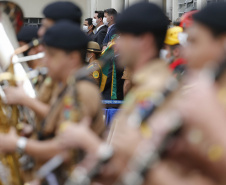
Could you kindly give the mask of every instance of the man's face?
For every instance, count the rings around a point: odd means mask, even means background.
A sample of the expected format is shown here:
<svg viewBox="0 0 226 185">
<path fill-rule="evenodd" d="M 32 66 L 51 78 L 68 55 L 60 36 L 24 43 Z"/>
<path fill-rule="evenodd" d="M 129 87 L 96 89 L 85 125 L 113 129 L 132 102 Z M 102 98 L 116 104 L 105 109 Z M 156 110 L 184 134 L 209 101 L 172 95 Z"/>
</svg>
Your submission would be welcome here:
<svg viewBox="0 0 226 185">
<path fill-rule="evenodd" d="M 88 21 L 84 21 L 83 26 L 87 26 L 88 30 L 90 31 L 92 28 L 92 24 L 90 25 L 89 26 Z"/>
<path fill-rule="evenodd" d="M 167 51 L 166 60 L 170 63 L 180 58 L 181 56 L 182 58 L 182 49 L 180 45 L 177 45 L 173 46 L 165 44 L 164 50 L 165 49 Z"/>
<path fill-rule="evenodd" d="M 119 50 L 120 65 L 123 67 L 127 67 L 132 68 L 137 60 L 138 58 L 137 54 L 138 50 L 137 42 L 139 42 L 139 38 L 134 36 L 135 35 L 129 34 L 121 34 L 119 39 L 116 41 L 116 45 L 118 52 Z"/>
<path fill-rule="evenodd" d="M 111 22 L 112 16 L 108 16 L 110 15 L 108 13 L 104 13 L 104 17 L 105 17 L 108 23 Z"/>
<path fill-rule="evenodd" d="M 101 20 L 100 19 L 102 18 L 98 18 L 98 13 L 95 13 L 93 18 L 96 19 L 97 26 L 98 26 Z"/>
<path fill-rule="evenodd" d="M 88 23 L 88 21 L 84 21 L 83 25 L 85 26 L 89 26 Z"/>
<path fill-rule="evenodd" d="M 38 31 L 38 34 L 39 38 L 42 38 L 48 29 L 53 26 L 55 22 L 53 20 L 46 18 L 45 18 L 42 20 L 42 24 Z"/>
<path fill-rule="evenodd" d="M 188 63 L 188 67 L 193 68 L 201 68 L 205 66 L 208 62 L 216 62 L 220 60 L 223 56 L 224 51 L 223 47 L 223 43 L 222 39 L 214 37 L 211 32 L 208 28 L 200 24 L 196 23 L 194 23 L 192 27 L 187 30 L 188 36 L 188 43 L 184 50 L 184 56 Z"/>
<path fill-rule="evenodd" d="M 60 81 L 62 80 L 62 75 L 66 73 L 65 72 L 67 69 L 67 65 L 70 60 L 69 54 L 68 54 L 64 51 L 60 49 L 49 47 L 45 46 L 44 49 L 45 55 L 44 60 L 48 69 L 48 73 L 53 80 Z"/>
</svg>

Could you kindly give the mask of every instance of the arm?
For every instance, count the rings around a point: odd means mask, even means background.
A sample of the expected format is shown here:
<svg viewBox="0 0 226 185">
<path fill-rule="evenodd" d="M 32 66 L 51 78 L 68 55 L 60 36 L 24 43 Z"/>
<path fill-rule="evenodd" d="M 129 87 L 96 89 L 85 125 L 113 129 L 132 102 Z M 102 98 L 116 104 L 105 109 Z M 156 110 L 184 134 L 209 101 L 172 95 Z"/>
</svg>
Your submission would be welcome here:
<svg viewBox="0 0 226 185">
<path fill-rule="evenodd" d="M 105 124 L 103 120 L 103 116 L 102 105 L 100 96 L 99 92 L 99 88 L 94 84 L 87 81 L 82 81 L 77 84 L 78 88 L 78 92 L 80 96 L 80 100 L 82 103 L 82 107 L 83 117 L 87 117 L 91 118 L 91 122 L 89 126 L 96 135 L 99 135 L 104 132 L 105 128 Z"/>
<path fill-rule="evenodd" d="M 50 109 L 50 106 L 49 105 L 42 102 L 35 98 L 26 97 L 24 100 L 23 98 L 22 105 L 27 107 L 34 111 L 36 114 L 42 118 L 45 118 L 47 116 Z"/>
<path fill-rule="evenodd" d="M 37 141 L 30 139 L 28 139 L 26 144 L 25 151 L 25 152 L 38 160 L 43 161 L 49 160 L 49 159 L 63 151 L 62 148 L 62 147 L 57 140 L 52 139 L 52 140 L 41 141 Z M 16 152 L 18 140 L 19 140 L 19 136 L 17 134 L 15 129 L 13 128 L 11 128 L 10 132 L 7 134 L 0 134 L 0 151 L 3 153 L 12 153 Z"/>
<path fill-rule="evenodd" d="M 102 116 L 102 110 L 98 87 L 96 87 L 96 85 L 91 83 L 87 81 L 81 81 L 77 83 L 78 92 L 80 101 L 81 101 L 81 108 L 84 115 L 84 116 L 89 117 L 93 120 L 93 118 L 95 118 L 97 114 L 101 114 Z M 99 142 L 99 137 L 98 139 L 97 133 L 101 133 L 104 128 L 104 123 L 102 119 L 101 120 L 95 119 L 96 121 L 91 123 L 88 127 L 86 130 L 86 124 L 82 122 L 78 124 L 74 123 L 75 127 L 81 128 L 79 133 L 75 134 L 78 136 L 82 135 L 83 136 L 80 136 L 85 138 L 84 140 L 80 140 L 78 141 L 76 138 L 70 137 L 70 142 L 73 142 L 75 144 L 75 148 L 84 146 L 84 150 L 93 151 L 96 146 Z M 41 141 L 29 140 L 28 141 L 26 148 L 26 153 L 36 158 L 45 160 L 50 158 L 59 153 L 65 149 L 63 145 L 61 145 L 60 141 L 57 136 L 54 139 L 40 142 Z M 77 144 L 80 141 L 85 144 L 76 146 Z M 60 133 L 61 127 L 61 126 L 60 126 L 57 133 L 56 134 Z M 89 129 L 89 126 L 92 127 L 95 132 Z M 89 134 L 86 134 L 87 132 L 84 131 L 88 130 L 88 133 Z M 47 155 L 43 156 L 43 154 L 44 153 Z M 87 136 L 91 134 L 91 137 Z M 60 124 L 63 126 L 65 124 Z"/>
<path fill-rule="evenodd" d="M 210 82 L 202 76 L 198 76 L 194 74 L 193 77 L 187 78 L 187 84 L 192 84 L 192 86 L 187 85 L 188 89 L 182 88 L 180 92 L 175 97 L 175 102 L 173 102 L 173 106 L 179 111 L 183 119 L 184 123 L 183 131 L 181 135 L 170 150 L 170 156 L 175 160 L 181 159 L 181 164 L 185 164 L 186 160 L 190 162 L 190 165 L 201 171 L 205 173 L 218 181 L 225 181 L 225 174 L 223 173 L 226 169 L 226 160 L 225 156 L 226 146 L 226 139 L 224 131 L 226 127 L 225 123 L 226 117 L 225 108 L 219 100 L 217 95 L 218 91 L 217 86 L 215 86 Z M 163 117 L 168 117 L 165 115 L 160 115 Z M 162 122 L 154 121 L 159 124 Z"/>
<path fill-rule="evenodd" d="M 25 106 L 29 108 L 35 112 L 36 114 L 42 118 L 44 118 L 46 117 L 48 113 L 50 108 L 48 104 L 43 103 L 37 99 L 31 98 L 25 93 L 23 88 L 21 84 L 20 86 L 16 87 L 9 87 L 5 89 L 4 90 L 6 95 L 7 103 L 7 104 L 12 105 L 20 105 Z"/>
<path fill-rule="evenodd" d="M 124 96 L 125 97 L 131 88 L 132 86 L 131 81 L 126 79 L 124 82 L 123 86 L 123 90 Z"/>
<path fill-rule="evenodd" d="M 65 123 L 60 130 L 61 130 L 57 137 L 55 139 L 59 144 L 63 150 L 68 149 L 79 148 L 83 150 L 92 155 L 96 155 L 94 154 L 97 153 L 98 149 L 103 141 L 91 130 L 89 126 L 91 121 L 90 120 L 90 119 L 86 117 L 78 124 L 73 124 L 75 123 L 69 122 Z"/>
<path fill-rule="evenodd" d="M 25 151 L 25 153 L 40 161 L 46 161 L 50 159 L 56 155 L 62 152 L 63 152 L 62 147 L 60 146 L 58 141 L 54 139 L 50 140 L 43 141 L 39 141 L 31 139 L 29 139 L 26 146 Z"/>
<path fill-rule="evenodd" d="M 185 170 L 184 167 L 179 164 L 175 163 L 171 161 L 162 161 L 157 164 L 154 169 L 149 172 L 146 180 L 146 184 L 164 185 L 168 185 L 170 181 L 170 184 L 179 185 L 183 184 L 184 185 L 192 185 L 196 184 L 203 185 L 215 185 L 218 183 L 214 183 L 209 177 L 197 172 L 197 174 L 193 171 L 184 173 Z"/>
</svg>

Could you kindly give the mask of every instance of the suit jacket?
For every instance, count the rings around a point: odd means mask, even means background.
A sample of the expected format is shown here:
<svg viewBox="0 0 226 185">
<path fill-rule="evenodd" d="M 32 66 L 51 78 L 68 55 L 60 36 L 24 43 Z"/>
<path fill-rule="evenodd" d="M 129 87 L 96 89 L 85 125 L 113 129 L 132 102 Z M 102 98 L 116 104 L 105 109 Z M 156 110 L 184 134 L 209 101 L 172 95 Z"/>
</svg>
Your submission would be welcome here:
<svg viewBox="0 0 226 185">
<path fill-rule="evenodd" d="M 97 42 L 102 48 L 102 44 L 105 37 L 107 33 L 107 28 L 109 27 L 105 26 L 103 26 L 96 32 L 98 33 L 94 34 L 93 39 L 93 41 Z"/>
<path fill-rule="evenodd" d="M 89 34 L 87 34 L 88 38 L 92 41 L 93 41 L 94 33 L 92 32 Z"/>
<path fill-rule="evenodd" d="M 107 46 L 108 42 L 110 42 L 113 35 L 116 34 L 117 30 L 115 24 L 110 28 L 110 29 L 106 36 L 105 37 L 104 41 L 103 42 L 103 46 Z"/>
</svg>

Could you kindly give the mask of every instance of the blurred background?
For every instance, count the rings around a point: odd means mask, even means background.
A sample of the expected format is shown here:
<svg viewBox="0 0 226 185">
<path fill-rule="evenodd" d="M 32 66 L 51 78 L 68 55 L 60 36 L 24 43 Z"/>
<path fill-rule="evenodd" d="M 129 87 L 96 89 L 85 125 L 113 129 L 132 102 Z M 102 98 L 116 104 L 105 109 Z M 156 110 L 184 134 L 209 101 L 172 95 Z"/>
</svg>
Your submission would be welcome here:
<svg viewBox="0 0 226 185">
<path fill-rule="evenodd" d="M 175 21 L 184 14 L 184 13 L 194 9 L 199 9 L 207 4 L 215 2 L 226 1 L 226 0 L 71 0 L 71 1 L 76 3 L 82 8 L 83 12 L 83 18 L 92 17 L 95 10 L 103 10 L 110 7 L 115 9 L 120 12 L 121 11 L 128 6 L 132 5 L 134 3 L 141 1 L 147 1 L 155 3 L 162 7 L 166 14 L 169 18 L 170 20 Z M 25 24 L 27 24 L 35 26 L 39 26 L 41 22 L 42 16 L 42 10 L 45 6 L 51 2 L 57 1 L 55 0 L 11 0 L 13 1 L 20 5 L 24 12 L 25 20 Z"/>
</svg>

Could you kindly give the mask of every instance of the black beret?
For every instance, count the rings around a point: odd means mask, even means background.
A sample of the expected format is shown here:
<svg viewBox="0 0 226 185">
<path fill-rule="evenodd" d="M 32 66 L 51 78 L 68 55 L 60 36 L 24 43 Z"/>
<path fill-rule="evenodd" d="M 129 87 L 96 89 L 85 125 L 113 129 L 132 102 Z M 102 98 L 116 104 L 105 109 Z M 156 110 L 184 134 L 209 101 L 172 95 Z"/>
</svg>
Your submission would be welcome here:
<svg viewBox="0 0 226 185">
<path fill-rule="evenodd" d="M 210 5 L 208 5 L 200 11 L 192 16 L 196 22 L 199 22 L 206 26 L 211 28 L 215 30 L 221 31 L 222 32 L 226 32 L 226 21 L 224 21 L 224 19 L 226 16 L 226 2 L 221 2 L 217 3 L 214 3 Z"/>
<path fill-rule="evenodd" d="M 80 8 L 78 6 L 71 2 L 59 1 L 60 2 L 55 2 L 48 5 L 47 5 L 43 11 L 43 13 L 45 17 L 53 20 L 56 21 L 64 19 L 70 20 L 79 24 L 81 24 L 81 20 L 82 12 Z"/>
<path fill-rule="evenodd" d="M 38 33 L 38 27 L 28 26 L 24 26 L 24 28 L 23 26 L 17 35 L 17 37 L 18 41 L 22 41 L 28 43 L 32 41 L 34 39 L 38 38 L 37 31 Z"/>
<path fill-rule="evenodd" d="M 161 9 L 156 5 L 152 3 L 145 2 L 141 2 L 133 5 L 125 10 L 117 19 L 116 21 L 116 25 L 119 31 L 122 32 L 130 33 L 138 35 L 146 32 L 157 33 L 161 33 L 161 34 L 166 32 L 169 22 L 167 18 Z"/>
<path fill-rule="evenodd" d="M 74 22 L 63 20 L 61 21 L 59 21 L 46 31 L 46 32 L 43 39 L 43 43 L 47 46 L 53 47 L 65 50 L 75 50 L 86 49 L 88 44 L 89 40 L 85 33 L 82 31 L 81 30 L 79 25 L 74 23 Z"/>
</svg>

